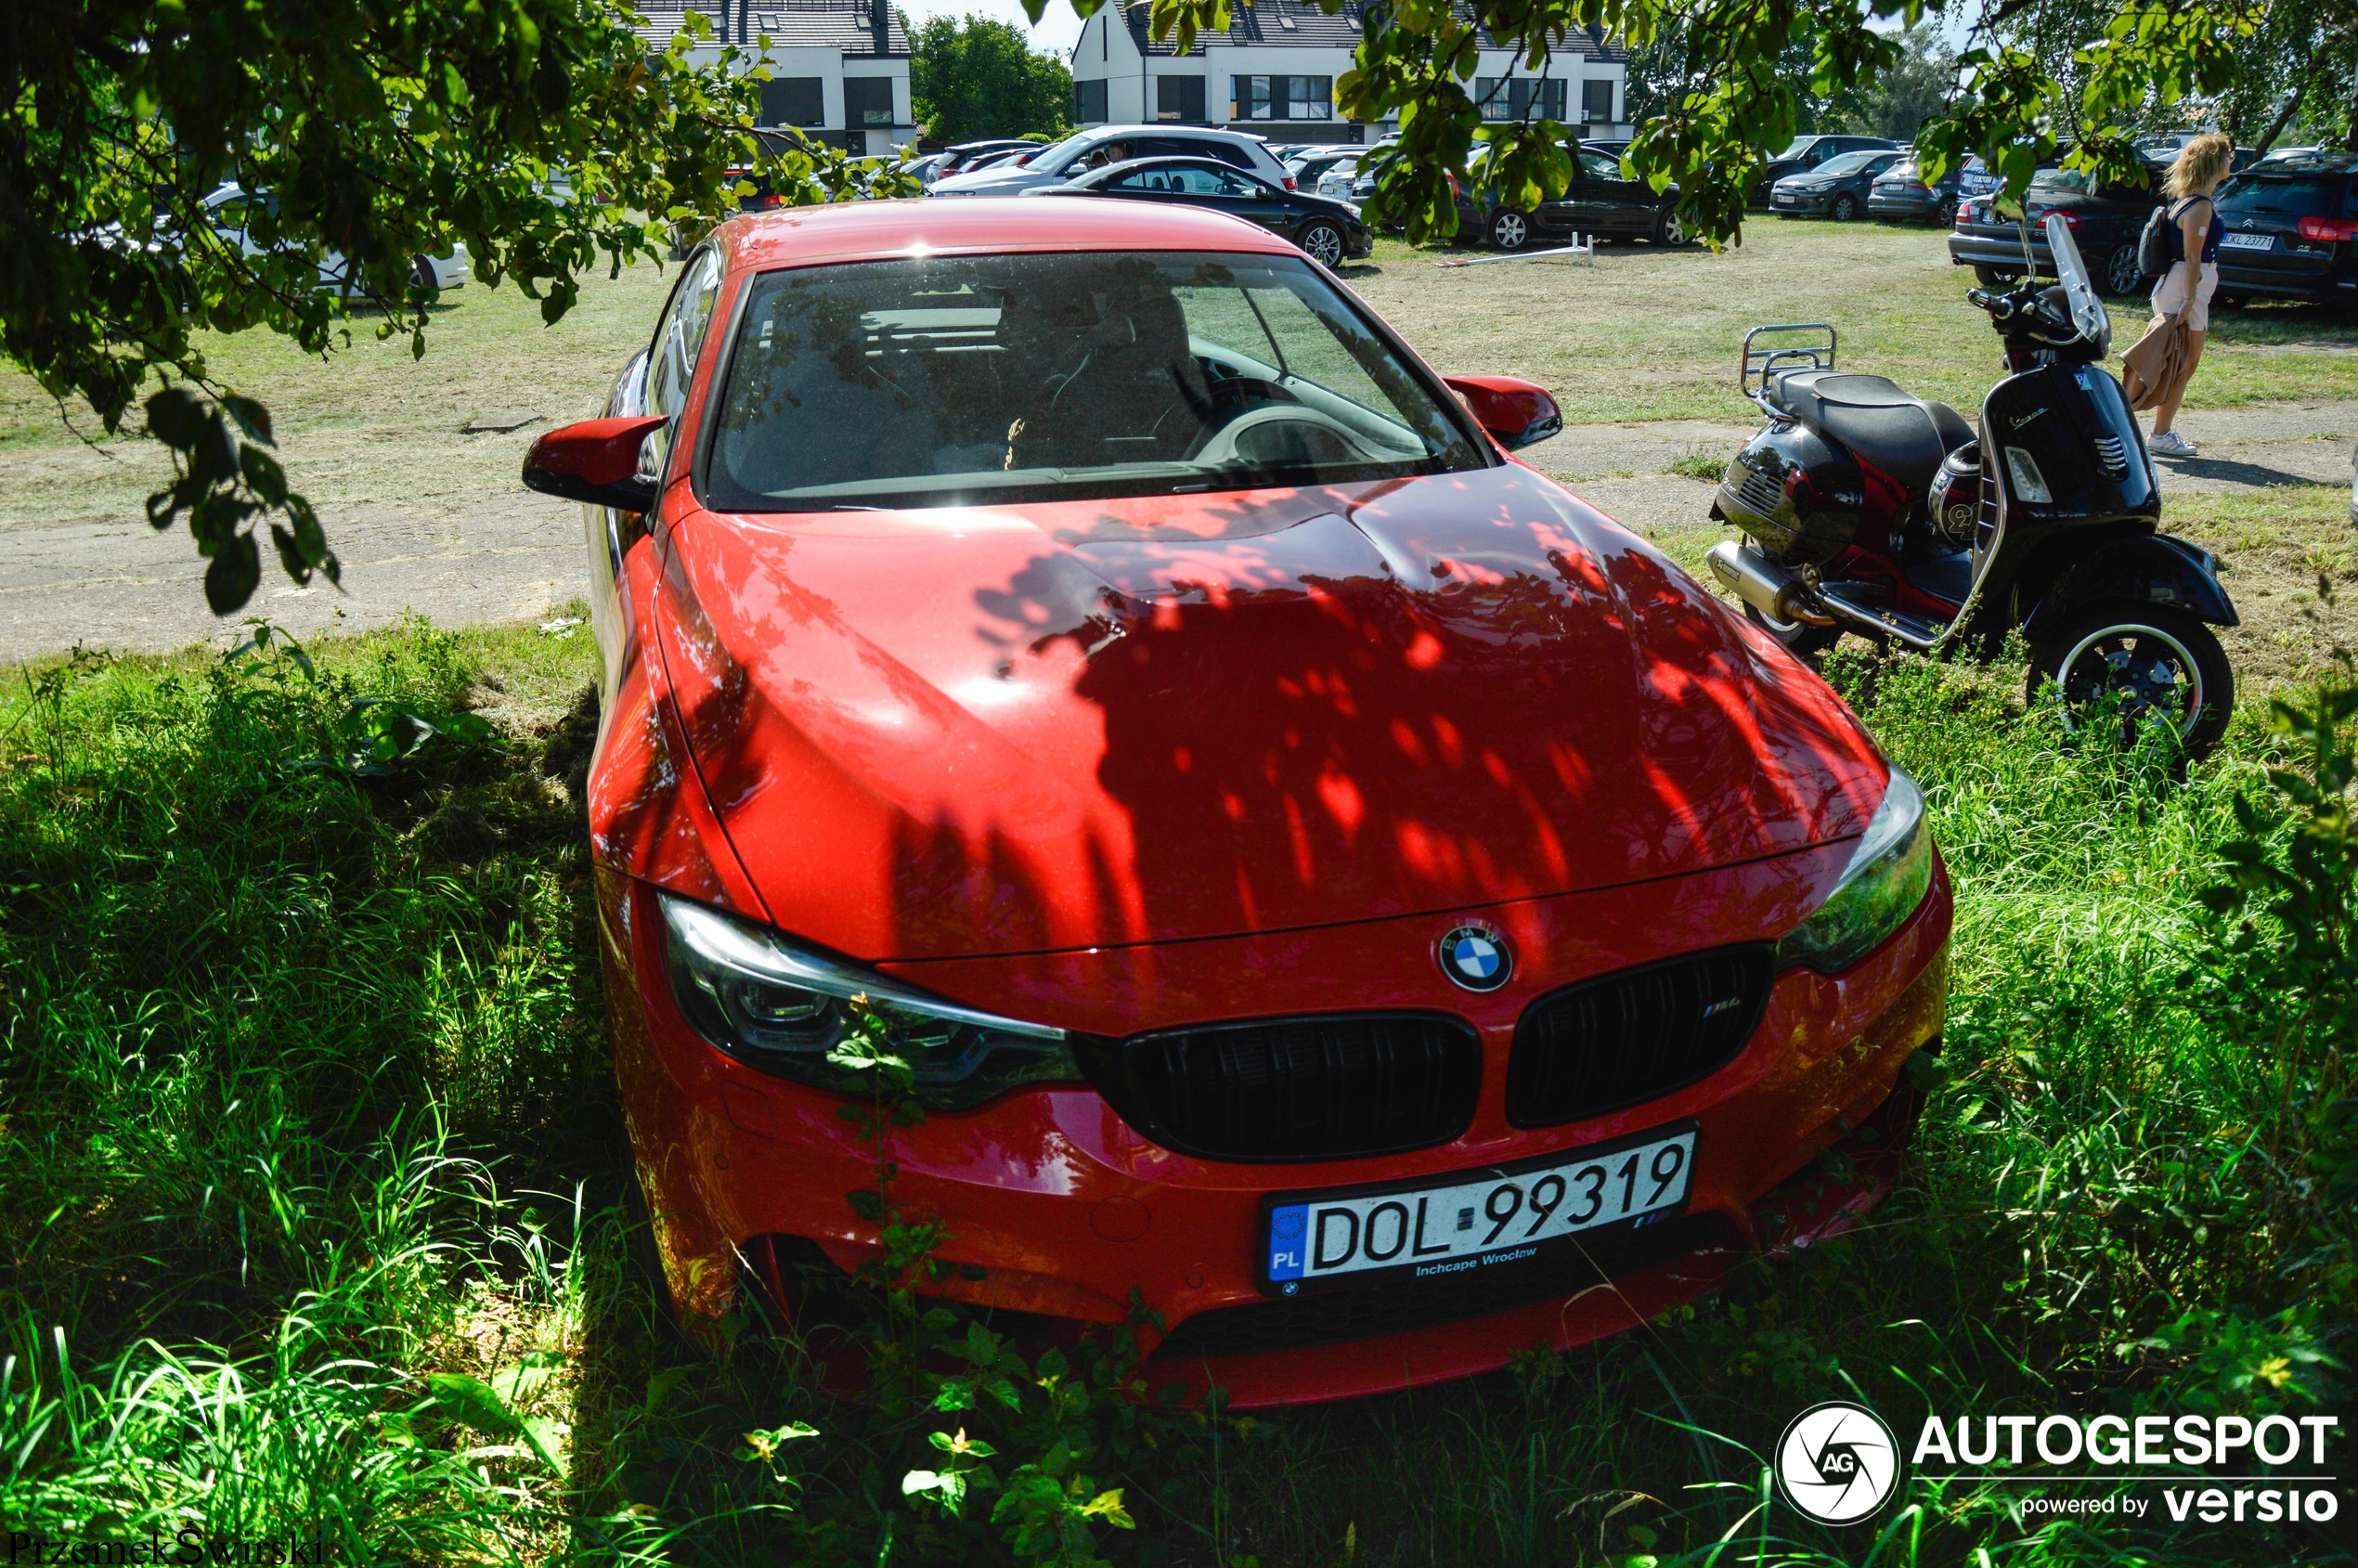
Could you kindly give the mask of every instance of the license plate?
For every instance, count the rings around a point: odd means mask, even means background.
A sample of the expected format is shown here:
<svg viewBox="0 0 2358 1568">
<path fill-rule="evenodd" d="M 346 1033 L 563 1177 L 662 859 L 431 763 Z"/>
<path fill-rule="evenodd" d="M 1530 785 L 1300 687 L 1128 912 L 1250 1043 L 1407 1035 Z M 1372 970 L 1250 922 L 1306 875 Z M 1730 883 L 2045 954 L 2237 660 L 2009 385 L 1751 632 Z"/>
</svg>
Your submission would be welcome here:
<svg viewBox="0 0 2358 1568">
<path fill-rule="evenodd" d="M 2221 242 L 2223 248 L 2267 250 L 2273 248 L 2274 236 L 2266 234 L 2230 234 L 2222 237 Z"/>
<path fill-rule="evenodd" d="M 1689 1123 L 1525 1162 L 1420 1182 L 1273 1196 L 1263 1200 L 1263 1288 L 1280 1296 L 1341 1282 L 1365 1283 L 1377 1276 L 1435 1277 L 1524 1260 L 1579 1233 L 1622 1224 L 1645 1225 L 1676 1215 L 1687 1199 L 1697 1139 L 1696 1125 Z"/>
<path fill-rule="evenodd" d="M 1795 204 L 1797 198 L 1788 194 L 1779 193 L 1774 198 L 1775 203 L 1779 205 L 1791 205 Z"/>
</svg>

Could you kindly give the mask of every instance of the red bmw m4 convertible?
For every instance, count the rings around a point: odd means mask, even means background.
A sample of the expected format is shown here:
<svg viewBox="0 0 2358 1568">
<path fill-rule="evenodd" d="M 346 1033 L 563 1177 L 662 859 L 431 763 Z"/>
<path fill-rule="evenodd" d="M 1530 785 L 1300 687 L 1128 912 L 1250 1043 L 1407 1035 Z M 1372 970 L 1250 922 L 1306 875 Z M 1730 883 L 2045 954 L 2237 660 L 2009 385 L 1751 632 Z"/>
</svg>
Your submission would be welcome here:
<svg viewBox="0 0 2358 1568">
<path fill-rule="evenodd" d="M 1121 1321 L 1135 1290 L 1162 1320 L 1148 1375 L 1225 1387 L 1238 1406 L 1354 1395 L 1493 1368 L 1522 1349 L 1613 1333 L 1714 1286 L 1749 1253 L 1831 1234 L 1879 1197 L 1908 1121 L 1903 1066 L 1940 1033 L 1951 899 L 1917 792 L 1821 681 L 1650 547 L 1508 454 L 1561 424 L 1545 391 L 1500 377 L 1445 382 L 1331 275 L 1280 240 L 1224 214 L 1132 205 L 977 200 L 852 204 L 736 217 L 695 252 L 604 418 L 547 434 L 526 460 L 528 485 L 588 503 L 604 707 L 589 793 L 614 1042 L 636 1159 L 679 1310 L 703 1314 L 798 1264 L 856 1269 L 877 1242 L 844 1195 L 871 1185 L 873 1149 L 839 1112 L 862 1082 L 829 1058 L 861 997 L 915 1066 L 926 1120 L 893 1135 L 897 1203 L 947 1226 L 939 1295 L 1074 1324 Z"/>
</svg>

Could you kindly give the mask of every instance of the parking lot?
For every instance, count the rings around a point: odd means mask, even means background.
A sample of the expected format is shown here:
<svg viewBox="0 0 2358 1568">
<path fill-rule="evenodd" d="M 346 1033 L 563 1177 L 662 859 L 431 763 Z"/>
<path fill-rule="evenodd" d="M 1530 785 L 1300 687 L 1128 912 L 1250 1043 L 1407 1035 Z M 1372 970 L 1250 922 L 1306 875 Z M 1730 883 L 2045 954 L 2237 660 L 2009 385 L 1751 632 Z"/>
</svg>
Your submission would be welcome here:
<svg viewBox="0 0 2358 1568">
<path fill-rule="evenodd" d="M 1832 321 L 1841 334 L 1841 359 L 1972 411 L 1996 373 L 1996 339 L 1961 296 L 1971 277 L 1950 264 L 1938 231 L 1758 218 L 1728 252 L 1602 245 L 1592 266 L 1548 258 L 1449 269 L 1436 264 L 1476 254 L 1384 243 L 1344 276 L 1442 371 L 1524 375 L 1551 388 L 1564 408 L 1568 433 L 1529 453 L 1534 462 L 1691 567 L 1721 531 L 1706 518 L 1714 473 L 1745 433 L 1750 406 L 1735 394 L 1733 369 L 1743 330 L 1760 321 Z M 614 280 L 588 279 L 570 317 L 544 330 L 534 301 L 472 284 L 443 309 L 422 361 L 356 321 L 353 347 L 322 363 L 257 332 L 209 349 L 216 375 L 272 404 L 292 477 L 318 508 L 346 566 L 344 593 L 268 578 L 250 609 L 302 633 L 388 624 L 412 609 L 447 625 L 510 621 L 547 615 L 579 591 L 582 564 L 577 509 L 523 492 L 516 479 L 524 448 L 539 430 L 601 410 L 609 379 L 643 340 L 671 275 L 642 263 Z M 2261 683 L 2304 669 L 2358 627 L 2317 598 L 2318 574 L 2358 585 L 2358 552 L 2347 523 L 2351 442 L 2358 437 L 2358 322 L 2303 306 L 2221 311 L 2182 425 L 2204 448 L 2200 459 L 2164 466 L 2169 527 L 2219 551 L 2246 624 L 2228 643 L 2247 680 Z M 0 381 L 0 529 L 10 544 L 0 575 L 0 661 L 40 659 L 76 644 L 160 651 L 226 633 L 201 602 L 199 563 L 184 533 L 153 534 L 141 504 L 169 471 L 145 441 L 85 439 L 29 381 Z M 2142 302 L 2114 301 L 2116 343 L 2131 341 L 2144 324 Z M 515 429 L 467 434 L 469 423 L 521 421 Z"/>
</svg>

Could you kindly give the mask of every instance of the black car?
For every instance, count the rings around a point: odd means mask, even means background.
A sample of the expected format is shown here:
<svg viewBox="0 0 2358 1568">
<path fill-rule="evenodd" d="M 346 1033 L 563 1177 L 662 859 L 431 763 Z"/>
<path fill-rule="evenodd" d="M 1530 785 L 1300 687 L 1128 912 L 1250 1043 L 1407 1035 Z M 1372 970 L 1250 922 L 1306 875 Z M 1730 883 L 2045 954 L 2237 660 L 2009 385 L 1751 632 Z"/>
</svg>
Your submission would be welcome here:
<svg viewBox="0 0 2358 1568">
<path fill-rule="evenodd" d="M 2033 265 L 2041 276 L 2053 276 L 2053 264 L 2040 227 L 2049 212 L 2061 212 L 2097 288 L 2122 297 L 2139 292 L 2152 284 L 2140 265 L 2139 243 L 2144 225 L 2160 200 L 2158 186 L 2137 187 L 2099 180 L 2087 173 L 2051 165 L 2036 170 L 2026 195 Z M 1993 195 L 1977 195 L 1961 203 L 1948 246 L 1954 265 L 1971 266 L 1984 286 L 1997 287 L 2014 283 L 2025 271 L 2021 227 L 1995 209 Z"/>
<path fill-rule="evenodd" d="M 1828 216 L 1839 221 L 1852 221 L 1865 213 L 1874 180 L 1899 162 L 1906 154 L 1897 149 L 1846 152 L 1829 159 L 1814 168 L 1778 179 L 1772 187 L 1771 210 L 1781 216 Z"/>
<path fill-rule="evenodd" d="M 1868 214 L 1878 221 L 1889 223 L 1924 222 L 1945 226 L 1952 223 L 1964 170 L 1962 165 L 1951 165 L 1935 184 L 1925 184 L 1921 168 L 1911 156 L 1904 156 L 1875 179 L 1870 188 L 1867 203 Z"/>
<path fill-rule="evenodd" d="M 2218 296 L 2232 303 L 2254 295 L 2358 306 L 2358 153 L 2325 152 L 2256 165 L 2222 185 L 2215 199 L 2222 229 Z"/>
<path fill-rule="evenodd" d="M 1780 179 L 1815 168 L 1844 153 L 1878 150 L 1905 150 L 1900 144 L 1885 138 L 1842 134 L 1801 135 L 1767 164 L 1762 181 L 1754 188 L 1749 201 L 1755 207 L 1768 207 L 1774 187 Z"/>
<path fill-rule="evenodd" d="M 1495 192 L 1479 193 L 1462 185 L 1456 191 L 1460 239 L 1481 239 L 1498 250 L 1517 251 L 1538 240 L 1563 239 L 1573 235 L 1648 239 L 1665 245 L 1682 245 L 1687 238 L 1674 209 L 1679 192 L 1676 185 L 1658 194 L 1645 181 L 1624 178 L 1618 158 L 1585 145 L 1566 149 L 1572 152 L 1572 178 L 1561 197 L 1528 212 L 1502 205 Z"/>
<path fill-rule="evenodd" d="M 1201 157 L 1164 156 L 1132 160 L 1091 171 L 1065 183 L 1036 188 L 1023 192 L 1026 197 L 1115 199 L 1198 206 L 1243 217 L 1287 238 L 1313 258 L 1330 267 L 1371 253 L 1372 240 L 1355 208 L 1348 203 L 1300 191 L 1289 191 L 1219 160 Z"/>
</svg>

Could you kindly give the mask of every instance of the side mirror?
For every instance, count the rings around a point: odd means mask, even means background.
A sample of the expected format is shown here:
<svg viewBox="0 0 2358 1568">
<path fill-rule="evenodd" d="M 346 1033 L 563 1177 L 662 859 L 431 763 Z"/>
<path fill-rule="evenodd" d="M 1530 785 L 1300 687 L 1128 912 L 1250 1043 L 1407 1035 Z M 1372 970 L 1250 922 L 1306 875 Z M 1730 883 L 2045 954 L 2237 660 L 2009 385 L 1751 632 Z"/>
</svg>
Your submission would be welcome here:
<svg viewBox="0 0 2358 1568">
<path fill-rule="evenodd" d="M 523 463 L 523 483 L 531 490 L 641 515 L 653 510 L 660 482 L 638 472 L 641 449 L 648 435 L 667 421 L 661 416 L 598 419 L 576 422 L 543 434 L 533 442 Z"/>
<path fill-rule="evenodd" d="M 1501 376 L 1444 377 L 1445 383 L 1459 395 L 1479 424 L 1505 449 L 1519 449 L 1561 434 L 1564 425 L 1559 406 L 1547 390 L 1526 380 Z"/>
</svg>

